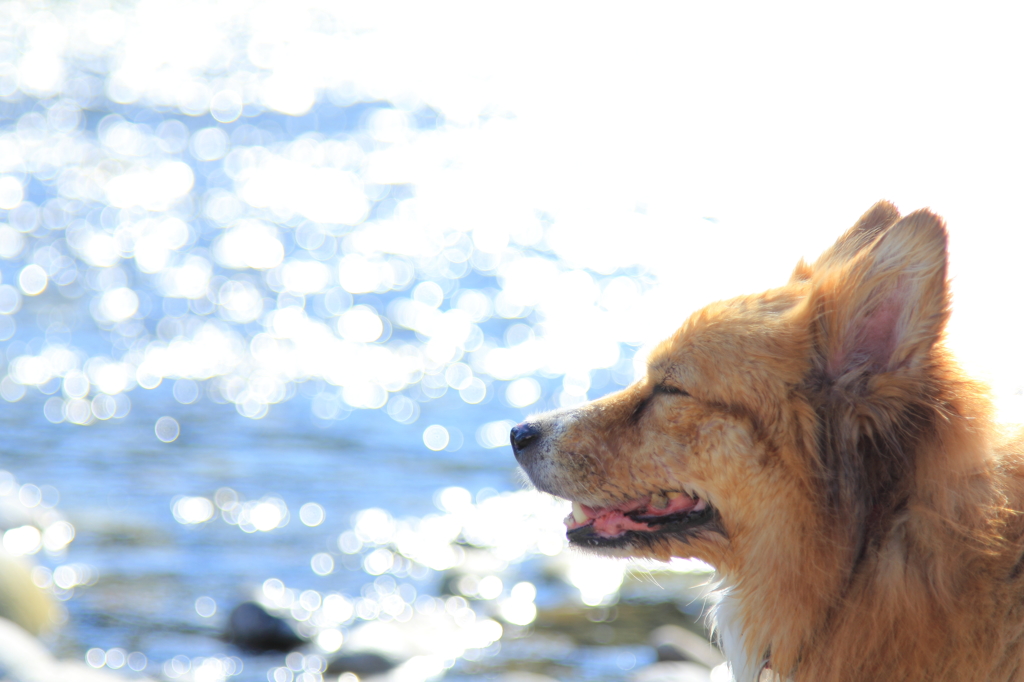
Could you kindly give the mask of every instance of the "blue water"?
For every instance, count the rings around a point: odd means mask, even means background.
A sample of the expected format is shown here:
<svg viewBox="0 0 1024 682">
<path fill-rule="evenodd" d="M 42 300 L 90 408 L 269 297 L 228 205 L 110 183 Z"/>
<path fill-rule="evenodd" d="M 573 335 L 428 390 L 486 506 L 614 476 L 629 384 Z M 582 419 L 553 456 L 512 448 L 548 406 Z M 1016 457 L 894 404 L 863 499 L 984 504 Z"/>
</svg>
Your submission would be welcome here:
<svg viewBox="0 0 1024 682">
<path fill-rule="evenodd" d="M 372 546 L 347 554 L 337 544 L 361 510 L 380 508 L 399 521 L 440 514 L 438 491 L 459 486 L 478 502 L 523 487 L 504 433 L 531 411 L 581 403 L 630 382 L 637 343 L 629 316 L 653 278 L 608 243 L 593 259 L 564 258 L 548 240 L 554 219 L 546 207 L 490 202 L 489 188 L 455 172 L 487 137 L 488 114 L 469 127 L 430 105 L 368 94 L 369 83 L 324 85 L 303 109 L 301 93 L 263 94 L 239 83 L 258 76 L 259 47 L 245 22 L 220 26 L 226 34 L 206 41 L 232 57 L 176 81 L 159 66 L 193 58 L 188 44 L 148 45 L 145 36 L 163 21 L 148 5 L 117 10 L 8 4 L 0 16 L 19 35 L 0 81 L 0 416 L 4 432 L 0 466 L 20 482 L 59 490 L 58 509 L 77 531 L 66 552 L 31 551 L 27 559 L 47 568 L 84 564 L 91 579 L 71 589 L 47 588 L 66 610 L 66 623 L 45 639 L 60 656 L 81 659 L 90 650 L 142 652 L 152 676 L 168 676 L 174 657 L 236 656 L 244 665 L 231 679 L 265 680 L 284 654 L 246 655 L 221 640 L 228 612 L 274 578 L 299 592 L 387 596 L 363 563 Z M 245 532 L 210 504 L 227 493 L 247 503 L 275 499 L 288 508 L 288 523 L 269 531 Z M 442 594 L 443 572 L 400 561 L 387 574 L 406 585 L 403 599 Z M 546 586 L 527 552 L 503 568 L 503 600 L 517 580 L 538 583 L 537 604 L 564 601 L 564 587 Z M 571 648 L 559 655 L 585 679 L 617 679 L 624 674 L 614 651 L 584 656 Z M 189 524 L 174 505 L 185 496 L 212 510 L 212 518 Z M 169 51 L 142 68 L 157 70 L 140 80 L 131 74 L 146 49 Z M 323 508 L 324 522 L 307 527 L 299 511 L 310 502 Z M 441 426 L 449 444 L 428 448 L 425 430 Z M 334 571 L 312 570 L 319 554 L 332 557 Z M 300 36 L 319 41 L 322 26 L 313 21 Z M 40 56 L 57 59 L 62 71 L 52 78 Z M 216 603 L 216 613 L 202 617 L 199 598 Z M 258 40 L 293 41 L 285 28 Z M 479 618 L 494 616 L 491 606 L 477 604 Z M 346 636 L 369 617 L 341 625 Z M 475 657 L 497 655 L 497 644 Z"/>
<path fill-rule="evenodd" d="M 279 406 L 258 422 L 239 416 L 232 407 L 204 401 L 183 407 L 159 389 L 136 397 L 130 416 L 84 429 L 69 424 L 51 425 L 42 417 L 38 398 L 6 406 L 1 417 L 5 431 L 4 464 L 23 481 L 54 485 L 61 493 L 59 508 L 76 527 L 77 535 L 67 556 L 50 563 L 85 562 L 99 571 L 99 585 L 82 588 L 66 603 L 71 617 L 60 642 L 67 653 L 86 647 L 135 649 L 160 662 L 176 655 L 210 655 L 230 648 L 212 638 L 223 619 L 199 619 L 193 604 L 199 596 L 211 596 L 223 611 L 250 597 L 253 590 L 273 576 L 297 588 L 356 594 L 371 577 L 359 570 L 340 570 L 328 576 L 314 575 L 308 562 L 316 552 L 338 552 L 337 535 L 350 527 L 353 513 L 377 506 L 400 518 L 438 512 L 432 498 L 439 489 L 457 484 L 472 491 L 518 489 L 514 460 L 509 451 L 466 446 L 456 452 L 431 453 L 423 446 L 418 427 L 395 424 L 381 411 L 362 411 L 342 421 L 326 423 L 315 419 L 302 398 Z M 275 494 L 286 502 L 292 517 L 288 526 L 269 532 L 246 533 L 218 519 L 194 528 L 176 523 L 171 512 L 171 499 L 180 494 L 210 497 L 221 487 L 231 487 L 247 500 Z M 472 430 L 473 422 L 450 397 L 424 405 L 423 419 Z M 171 443 L 161 443 L 152 436 L 153 422 L 161 414 L 175 414 L 182 427 L 181 437 Z M 300 505 L 313 501 L 325 508 L 326 520 L 318 527 L 307 528 L 297 518 Z M 484 419 L 508 416 L 509 408 L 497 403 L 474 408 Z M 421 584 L 426 593 L 437 591 L 437 574 Z M 174 635 L 174 628 L 201 631 L 201 636 Z"/>
</svg>

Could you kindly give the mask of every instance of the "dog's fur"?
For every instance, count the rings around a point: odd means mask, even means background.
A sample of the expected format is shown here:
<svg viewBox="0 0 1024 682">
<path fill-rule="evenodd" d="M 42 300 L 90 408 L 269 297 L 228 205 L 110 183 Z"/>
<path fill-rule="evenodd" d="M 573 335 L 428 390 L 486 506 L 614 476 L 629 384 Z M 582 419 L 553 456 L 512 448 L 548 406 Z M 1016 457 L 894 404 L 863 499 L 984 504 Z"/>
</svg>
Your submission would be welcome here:
<svg viewBox="0 0 1024 682">
<path fill-rule="evenodd" d="M 1024 442 L 994 427 L 986 388 L 963 374 L 942 343 L 949 307 L 945 223 L 926 209 L 901 218 L 894 205 L 880 201 L 811 266 L 801 261 L 785 287 L 706 306 L 650 354 L 646 375 L 628 388 L 582 406 L 534 417 L 512 430 L 515 455 L 537 488 L 576 502 L 577 519 L 567 519 L 573 544 L 607 554 L 648 558 L 696 557 L 716 566 L 725 588 L 717 622 L 733 673 L 740 682 L 762 679 L 825 682 L 1024 680 Z M 666 491 L 684 491 L 679 513 L 663 517 Z"/>
</svg>

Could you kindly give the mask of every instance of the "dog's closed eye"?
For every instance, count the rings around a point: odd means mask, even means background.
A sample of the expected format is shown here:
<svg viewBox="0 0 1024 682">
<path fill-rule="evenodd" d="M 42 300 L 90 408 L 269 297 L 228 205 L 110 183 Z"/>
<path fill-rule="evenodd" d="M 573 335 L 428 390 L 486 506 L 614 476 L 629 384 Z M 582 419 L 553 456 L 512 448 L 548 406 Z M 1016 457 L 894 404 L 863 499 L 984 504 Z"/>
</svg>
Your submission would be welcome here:
<svg viewBox="0 0 1024 682">
<path fill-rule="evenodd" d="M 673 395 L 684 397 L 691 396 L 688 392 L 678 387 L 662 383 L 654 385 L 651 393 L 640 402 L 636 406 L 630 416 L 630 421 L 634 423 L 638 422 L 641 416 L 656 395 L 660 394 Z"/>
<path fill-rule="evenodd" d="M 678 387 L 662 383 L 657 385 L 653 389 L 655 393 L 683 396 L 691 396 L 688 392 Z"/>
</svg>

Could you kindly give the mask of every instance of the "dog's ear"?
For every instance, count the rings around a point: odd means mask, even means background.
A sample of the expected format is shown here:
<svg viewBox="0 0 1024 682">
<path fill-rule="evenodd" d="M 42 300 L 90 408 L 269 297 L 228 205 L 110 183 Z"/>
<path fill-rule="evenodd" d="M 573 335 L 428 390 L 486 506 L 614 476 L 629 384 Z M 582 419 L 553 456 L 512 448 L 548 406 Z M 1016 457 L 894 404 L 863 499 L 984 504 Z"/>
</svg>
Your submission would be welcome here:
<svg viewBox="0 0 1024 682">
<path fill-rule="evenodd" d="M 890 227 L 886 224 L 895 211 L 891 205 L 878 204 L 864 216 L 874 219 L 858 222 L 865 227 L 851 237 L 852 229 L 818 262 L 824 265 L 814 273 L 809 303 L 813 308 L 814 334 L 825 374 L 836 380 L 850 371 L 880 373 L 915 366 L 924 358 L 940 336 L 948 318 L 947 233 L 942 219 L 927 210 L 916 211 Z M 869 247 L 858 246 L 860 241 L 882 232 Z"/>
<path fill-rule="evenodd" d="M 791 281 L 805 281 L 811 279 L 816 271 L 846 262 L 877 239 L 879 235 L 898 221 L 900 217 L 899 210 L 890 202 L 882 199 L 864 213 L 855 224 L 840 237 L 835 244 L 823 253 L 813 265 L 808 265 L 801 259 L 791 277 Z"/>
</svg>

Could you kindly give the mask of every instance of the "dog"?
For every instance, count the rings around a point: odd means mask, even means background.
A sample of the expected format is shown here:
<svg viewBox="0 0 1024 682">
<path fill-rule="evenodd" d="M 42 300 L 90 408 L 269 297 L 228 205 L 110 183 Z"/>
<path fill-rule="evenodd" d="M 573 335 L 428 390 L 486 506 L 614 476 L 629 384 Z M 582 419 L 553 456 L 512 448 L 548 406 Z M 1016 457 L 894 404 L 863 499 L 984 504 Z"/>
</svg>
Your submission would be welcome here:
<svg viewBox="0 0 1024 682">
<path fill-rule="evenodd" d="M 733 674 L 739 682 L 1011 681 L 1024 678 L 1024 438 L 994 425 L 987 387 L 965 375 L 943 344 L 950 309 L 946 225 L 928 209 L 902 216 L 889 201 L 873 206 L 812 265 L 800 260 L 786 286 L 706 306 L 649 354 L 645 376 L 623 390 L 583 405 L 532 417 L 511 429 L 514 455 L 536 488 L 573 502 L 566 533 L 572 546 L 606 555 L 650 558 L 695 557 L 715 566 L 723 588 L 713 618 Z"/>
</svg>

